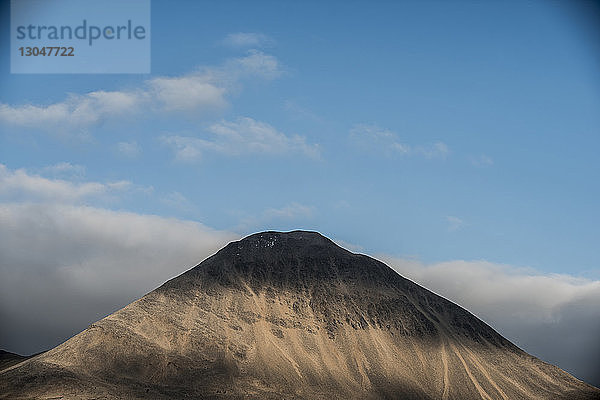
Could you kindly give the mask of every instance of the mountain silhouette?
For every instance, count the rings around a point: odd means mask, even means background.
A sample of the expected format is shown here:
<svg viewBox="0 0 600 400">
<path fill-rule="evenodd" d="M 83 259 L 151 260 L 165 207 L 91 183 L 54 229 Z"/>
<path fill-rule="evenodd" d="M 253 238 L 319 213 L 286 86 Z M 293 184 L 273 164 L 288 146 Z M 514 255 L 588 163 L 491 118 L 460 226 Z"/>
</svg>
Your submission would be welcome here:
<svg viewBox="0 0 600 400">
<path fill-rule="evenodd" d="M 466 310 L 399 275 L 383 263 L 364 255 L 351 253 L 316 232 L 261 232 L 231 243 L 203 262 L 122 309 L 91 325 L 85 330 L 51 350 L 0 371 L 0 398 L 7 399 L 187 399 L 571 399 L 600 399 L 600 391 L 563 371 L 524 352 Z"/>
</svg>

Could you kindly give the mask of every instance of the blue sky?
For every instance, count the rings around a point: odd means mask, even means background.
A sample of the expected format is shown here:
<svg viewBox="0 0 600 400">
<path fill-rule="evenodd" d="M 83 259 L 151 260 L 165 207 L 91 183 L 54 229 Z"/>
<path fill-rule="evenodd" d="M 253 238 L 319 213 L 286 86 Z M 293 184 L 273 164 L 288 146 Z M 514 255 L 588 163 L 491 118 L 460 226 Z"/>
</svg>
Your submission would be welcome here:
<svg viewBox="0 0 600 400">
<path fill-rule="evenodd" d="M 153 188 L 153 192 L 110 204 L 111 208 L 196 220 L 215 228 L 245 233 L 265 229 L 312 228 L 363 247 L 366 251 L 410 255 L 429 262 L 450 259 L 480 259 L 597 277 L 600 257 L 596 247 L 599 230 L 598 194 L 600 103 L 597 49 L 576 10 L 560 3 L 536 2 L 478 3 L 410 2 L 295 4 L 290 2 L 240 3 L 152 2 L 152 75 L 10 75 L 7 62 L 2 63 L 0 102 L 11 107 L 46 106 L 65 101 L 70 94 L 83 96 L 94 91 L 136 91 L 154 77 L 183 77 L 203 68 L 226 69 L 225 65 L 253 54 L 273 61 L 272 72 L 242 73 L 230 83 L 222 104 L 199 104 L 197 108 L 135 115 L 104 115 L 96 121 L 72 127 L 44 128 L 43 124 L 28 128 L 2 121 L 0 157 L 8 169 L 38 169 L 64 162 L 85 168 L 85 179 L 102 182 L 122 180 Z M 288 137 L 298 135 L 319 154 L 296 150 L 203 152 L 197 159 L 181 162 L 161 136 L 211 137 L 208 126 L 247 117 Z M 262 216 L 267 209 L 288 209 L 293 218 L 269 218 Z M 163 199 L 175 194 L 187 207 L 168 206 Z M 135 154 L 125 157 L 117 151 L 118 143 L 127 143 Z M 407 152 L 393 148 L 393 142 L 409 148 Z M 238 33 L 239 44 L 225 39 Z M 445 146 L 441 153 L 435 150 L 436 144 Z"/>
<path fill-rule="evenodd" d="M 583 286 L 600 294 L 599 209 L 600 92 L 597 11 L 590 3 L 533 1 L 529 2 L 241 2 L 153 1 L 151 30 L 152 74 L 10 74 L 9 59 L 2 58 L 0 69 L 0 193 L 6 221 L 29 221 L 23 207 L 45 207 L 42 220 L 31 227 L 69 243 L 78 228 L 65 233 L 57 216 L 93 214 L 147 223 L 148 243 L 191 222 L 214 238 L 198 247 L 198 256 L 204 256 L 227 240 L 260 230 L 314 229 L 362 252 L 433 266 L 466 259 L 472 268 L 541 278 L 535 290 L 542 292 L 548 279 L 562 279 L 569 302 Z M 22 222 L 3 233 L 34 252 L 55 247 L 33 241 L 34 233 L 21 231 Z M 115 303 L 100 301 L 98 316 L 148 290 L 141 286 Z M 8 53 L 8 2 L 2 4 L 0 46 Z M 81 265 L 100 254 L 67 246 Z M 5 260 L 6 276 L 26 259 L 16 253 Z M 146 284 L 155 285 L 180 270 L 171 270 Z M 525 347 L 529 335 L 508 337 Z M 64 268 L 59 256 L 53 266 Z M 101 226 L 94 233 L 105 239 Z M 192 262 L 180 257 L 172 262 Z"/>
</svg>

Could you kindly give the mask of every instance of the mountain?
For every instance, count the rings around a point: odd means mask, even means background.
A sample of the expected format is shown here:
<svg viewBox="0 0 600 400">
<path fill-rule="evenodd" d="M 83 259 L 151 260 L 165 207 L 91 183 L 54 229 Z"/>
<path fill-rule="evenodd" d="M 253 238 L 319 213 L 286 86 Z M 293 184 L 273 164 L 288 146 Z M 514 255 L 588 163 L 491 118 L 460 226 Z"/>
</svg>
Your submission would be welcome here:
<svg viewBox="0 0 600 400">
<path fill-rule="evenodd" d="M 11 366 L 19 363 L 25 360 L 29 357 L 9 352 L 2 350 L 0 350 L 0 371 L 7 368 Z"/>
<path fill-rule="evenodd" d="M 316 232 L 295 231 L 290 233 L 263 232 L 229 244 L 194 268 L 173 279 L 136 301 L 96 323 L 56 348 L 6 369 L 0 373 L 0 398 L 129 399 L 250 399 L 554 399 L 600 399 L 600 391 L 559 369 L 525 353 L 466 310 L 402 277 L 384 264 L 368 256 L 350 253 Z"/>
</svg>

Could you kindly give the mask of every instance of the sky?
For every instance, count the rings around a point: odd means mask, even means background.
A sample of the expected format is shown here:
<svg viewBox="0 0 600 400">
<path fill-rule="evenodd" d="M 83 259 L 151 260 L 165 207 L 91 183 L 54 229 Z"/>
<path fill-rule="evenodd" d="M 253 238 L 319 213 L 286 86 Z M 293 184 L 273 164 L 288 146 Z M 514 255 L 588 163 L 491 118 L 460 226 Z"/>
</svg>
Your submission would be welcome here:
<svg viewBox="0 0 600 400">
<path fill-rule="evenodd" d="M 26 354 L 50 348 L 204 259 L 227 242 L 257 231 L 303 229 L 319 231 L 347 248 L 378 257 L 409 278 L 469 309 L 523 349 L 600 387 L 600 258 L 599 159 L 600 133 L 600 12 L 593 2 L 348 1 L 174 2 L 151 2 L 151 74 L 10 74 L 9 2 L 2 2 L 0 17 L 0 301 L 0 348 Z"/>
</svg>

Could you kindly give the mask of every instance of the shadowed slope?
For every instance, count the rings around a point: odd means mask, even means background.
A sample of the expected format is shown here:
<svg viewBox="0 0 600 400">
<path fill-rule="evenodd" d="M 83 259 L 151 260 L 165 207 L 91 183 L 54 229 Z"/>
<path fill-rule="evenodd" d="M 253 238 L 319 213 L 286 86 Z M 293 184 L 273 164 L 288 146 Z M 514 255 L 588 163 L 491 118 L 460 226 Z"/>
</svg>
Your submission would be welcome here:
<svg viewBox="0 0 600 400">
<path fill-rule="evenodd" d="M 140 299 L 97 323 L 51 351 L 0 373 L 0 398 L 90 397 L 119 398 L 311 398 L 500 399 L 600 399 L 600 391 L 523 352 L 467 311 L 400 276 L 384 264 L 366 256 L 349 253 L 318 233 L 297 231 L 288 233 L 265 232 L 231 243 L 207 260 Z"/>
<path fill-rule="evenodd" d="M 0 371 L 14 365 L 19 363 L 29 358 L 31 356 L 24 356 L 2 350 L 0 350 Z"/>
</svg>

